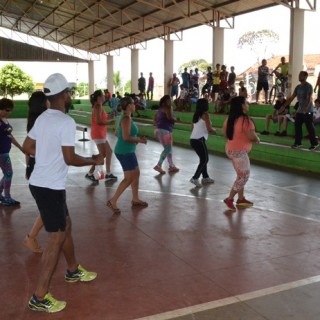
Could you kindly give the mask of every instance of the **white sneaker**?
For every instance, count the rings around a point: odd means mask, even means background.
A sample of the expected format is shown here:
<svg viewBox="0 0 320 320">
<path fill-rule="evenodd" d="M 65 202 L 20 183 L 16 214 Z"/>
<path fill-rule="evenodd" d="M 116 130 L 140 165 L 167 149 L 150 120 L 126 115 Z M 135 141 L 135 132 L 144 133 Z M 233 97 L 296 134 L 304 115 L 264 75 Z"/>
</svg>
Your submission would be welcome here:
<svg viewBox="0 0 320 320">
<path fill-rule="evenodd" d="M 202 179 L 202 184 L 211 184 L 215 182 L 214 179 L 212 179 L 209 177 L 205 178 Z"/>
<path fill-rule="evenodd" d="M 198 181 L 200 180 L 196 179 L 191 178 L 190 181 L 192 183 L 197 187 L 200 187 L 198 188 L 202 187 L 202 184 Z"/>
</svg>

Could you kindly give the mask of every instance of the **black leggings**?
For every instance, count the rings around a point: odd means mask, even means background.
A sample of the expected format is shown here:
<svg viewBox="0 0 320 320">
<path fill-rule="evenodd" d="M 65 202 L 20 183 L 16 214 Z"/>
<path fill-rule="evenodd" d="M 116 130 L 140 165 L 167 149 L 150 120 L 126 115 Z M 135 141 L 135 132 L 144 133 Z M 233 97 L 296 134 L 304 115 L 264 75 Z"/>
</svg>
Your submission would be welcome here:
<svg viewBox="0 0 320 320">
<path fill-rule="evenodd" d="M 204 137 L 203 137 L 199 139 L 190 139 L 190 144 L 191 146 L 195 151 L 199 157 L 199 164 L 195 173 L 193 177 L 191 178 L 196 179 L 200 178 L 201 173 L 203 178 L 208 178 L 209 176 L 207 170 L 207 164 L 209 160 L 208 151 L 206 144 L 206 141 Z"/>
</svg>

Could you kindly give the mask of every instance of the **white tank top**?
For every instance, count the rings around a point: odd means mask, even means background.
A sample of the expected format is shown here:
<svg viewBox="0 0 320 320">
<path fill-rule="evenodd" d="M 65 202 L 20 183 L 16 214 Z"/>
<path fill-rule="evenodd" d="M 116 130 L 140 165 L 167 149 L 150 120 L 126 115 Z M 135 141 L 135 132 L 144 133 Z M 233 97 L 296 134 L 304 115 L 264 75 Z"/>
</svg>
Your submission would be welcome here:
<svg viewBox="0 0 320 320">
<path fill-rule="evenodd" d="M 201 118 L 200 118 L 197 123 L 193 123 L 193 129 L 191 134 L 190 139 L 199 139 L 203 137 L 207 140 L 208 138 L 208 132 L 207 130 L 205 121 Z"/>
</svg>

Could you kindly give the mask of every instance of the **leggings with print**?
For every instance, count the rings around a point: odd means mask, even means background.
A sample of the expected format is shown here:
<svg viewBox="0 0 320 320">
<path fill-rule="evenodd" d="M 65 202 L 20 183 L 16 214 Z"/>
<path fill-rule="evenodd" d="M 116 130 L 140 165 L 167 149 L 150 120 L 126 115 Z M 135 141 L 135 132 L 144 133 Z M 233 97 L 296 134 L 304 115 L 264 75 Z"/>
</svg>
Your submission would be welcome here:
<svg viewBox="0 0 320 320">
<path fill-rule="evenodd" d="M 228 157 L 232 162 L 232 163 L 237 175 L 236 179 L 232 187 L 233 190 L 237 192 L 240 190 L 244 189 L 244 187 L 249 178 L 250 174 L 250 162 L 247 151 L 243 150 L 238 151 L 234 151 L 226 150 L 226 153 Z"/>
<path fill-rule="evenodd" d="M 161 154 L 159 159 L 158 164 L 159 165 L 161 166 L 165 159 L 167 158 L 169 165 L 169 166 L 173 166 L 172 153 L 172 145 L 173 141 L 172 136 L 172 132 L 162 129 L 156 129 L 155 134 L 155 135 L 163 146 L 165 148 L 164 149 Z"/>
<path fill-rule="evenodd" d="M 0 154 L 0 167 L 3 173 L 3 177 L 0 181 L 0 196 L 4 190 L 4 196 L 6 197 L 10 197 L 10 192 L 11 184 L 13 173 L 11 161 L 9 154 L 10 153 L 2 153 L 4 154 Z"/>
</svg>

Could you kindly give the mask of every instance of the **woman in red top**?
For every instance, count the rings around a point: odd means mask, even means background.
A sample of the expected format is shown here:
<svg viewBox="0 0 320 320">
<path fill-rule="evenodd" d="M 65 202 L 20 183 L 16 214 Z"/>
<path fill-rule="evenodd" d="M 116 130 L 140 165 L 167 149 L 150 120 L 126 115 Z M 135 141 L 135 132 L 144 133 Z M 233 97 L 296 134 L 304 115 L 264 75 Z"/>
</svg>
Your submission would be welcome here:
<svg viewBox="0 0 320 320">
<path fill-rule="evenodd" d="M 110 170 L 111 164 L 112 150 L 107 139 L 107 127 L 110 123 L 115 121 L 112 119 L 108 120 L 108 116 L 106 112 L 103 107 L 103 104 L 105 100 L 105 97 L 102 90 L 96 90 L 90 97 L 90 101 L 92 105 L 91 131 L 91 137 L 96 144 L 99 152 L 106 160 L 106 170 L 105 181 L 117 180 L 117 177 L 112 174 Z M 99 180 L 94 176 L 95 166 L 92 166 L 88 172 L 85 177 L 90 180 L 95 182 Z"/>
<path fill-rule="evenodd" d="M 229 195 L 224 201 L 227 206 L 230 210 L 236 210 L 233 200 L 234 196 L 238 193 L 238 198 L 236 205 L 242 207 L 252 206 L 253 203 L 244 198 L 244 187 L 249 178 L 250 172 L 250 161 L 248 155 L 252 147 L 252 143 L 259 143 L 260 140 L 255 131 L 255 126 L 251 118 L 247 114 L 249 107 L 248 103 L 244 97 L 239 96 L 232 99 L 231 102 L 229 116 L 225 121 L 223 127 L 223 135 L 227 138 L 226 149 L 226 153 L 230 160 L 231 160 L 237 175 L 236 179 L 233 185 Z"/>
</svg>

